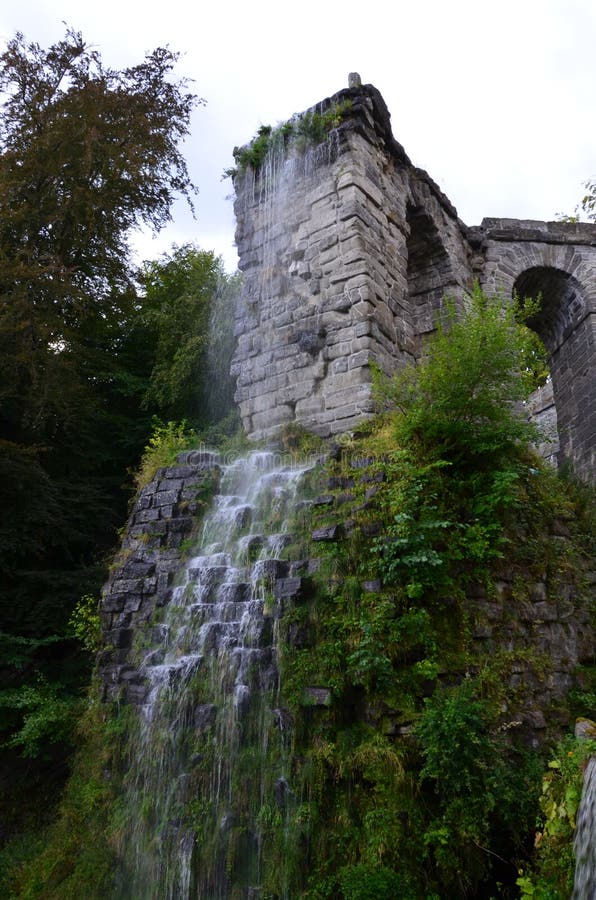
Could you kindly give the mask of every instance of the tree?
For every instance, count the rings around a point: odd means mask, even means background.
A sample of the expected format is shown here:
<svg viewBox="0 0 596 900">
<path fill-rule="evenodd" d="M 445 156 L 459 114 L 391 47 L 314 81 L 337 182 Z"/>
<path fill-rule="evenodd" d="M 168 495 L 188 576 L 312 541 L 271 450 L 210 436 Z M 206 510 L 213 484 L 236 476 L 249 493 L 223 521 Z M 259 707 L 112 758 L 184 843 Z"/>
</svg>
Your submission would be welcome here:
<svg viewBox="0 0 596 900">
<path fill-rule="evenodd" d="M 101 555 L 113 544 L 127 498 L 120 488 L 128 466 L 135 464 L 149 431 L 150 412 L 139 410 L 152 364 L 148 348 L 139 345 L 139 305 L 127 243 L 132 228 L 145 224 L 157 230 L 169 220 L 172 201 L 180 193 L 192 204 L 193 186 L 180 147 L 198 100 L 183 81 L 171 77 L 178 55 L 163 47 L 153 51 L 138 65 L 119 71 L 104 67 L 98 52 L 85 43 L 80 33 L 67 29 L 64 38 L 46 50 L 16 34 L 0 55 L 0 473 L 6 491 L 0 511 L 0 669 L 10 684 L 33 682 L 39 675 L 72 683 L 77 666 L 67 634 L 69 614 L 82 594 L 96 591 L 102 575 Z"/>
<path fill-rule="evenodd" d="M 581 208 L 589 221 L 596 222 L 596 179 L 592 178 L 584 183 L 586 193 L 582 199 L 581 204 Z"/>
<path fill-rule="evenodd" d="M 167 80 L 177 56 L 164 48 L 153 51 L 142 64 L 118 73 L 104 68 L 97 52 L 89 49 L 80 35 L 68 29 L 65 39 L 46 51 L 16 35 L 0 58 L 0 86 L 5 97 L 0 118 L 0 341 L 2 345 L 2 429 L 7 439 L 42 442 L 70 417 L 74 391 L 67 386 L 93 387 L 98 350 L 112 356 L 133 297 L 127 242 L 130 229 L 143 222 L 159 229 L 170 217 L 170 206 L 176 191 L 190 198 L 193 188 L 178 143 L 187 134 L 190 114 L 197 99 L 180 85 Z"/>
<path fill-rule="evenodd" d="M 173 419 L 187 419 L 196 427 L 204 427 L 224 417 L 232 407 L 232 385 L 229 372 L 233 341 L 233 316 L 234 296 L 238 289 L 238 277 L 225 275 L 221 260 L 211 251 L 204 251 L 188 244 L 173 248 L 172 254 L 164 254 L 159 260 L 146 263 L 139 276 L 144 292 L 141 317 L 148 330 L 148 340 L 155 344 L 154 362 L 145 399 L 145 406 L 155 406 L 163 417 Z"/>
</svg>

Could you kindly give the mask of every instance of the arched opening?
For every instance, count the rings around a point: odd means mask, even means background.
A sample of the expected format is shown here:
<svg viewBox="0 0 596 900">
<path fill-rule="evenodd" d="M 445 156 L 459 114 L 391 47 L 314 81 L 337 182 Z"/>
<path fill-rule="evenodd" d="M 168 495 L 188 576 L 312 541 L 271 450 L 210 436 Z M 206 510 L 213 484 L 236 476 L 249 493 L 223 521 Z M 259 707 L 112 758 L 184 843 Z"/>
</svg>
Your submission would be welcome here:
<svg viewBox="0 0 596 900">
<path fill-rule="evenodd" d="M 453 282 L 452 266 L 436 226 L 431 217 L 420 207 L 409 205 L 407 209 L 407 222 L 409 226 L 409 234 L 406 245 L 408 290 L 414 333 L 420 337 L 432 331 L 446 292 Z"/>
<path fill-rule="evenodd" d="M 542 449 L 545 456 L 556 456 L 559 462 L 566 460 L 571 462 L 578 474 L 593 478 L 595 411 L 592 397 L 590 371 L 593 372 L 594 349 L 590 342 L 582 288 L 576 279 L 565 271 L 550 266 L 534 266 L 520 273 L 514 284 L 513 295 L 522 298 L 531 298 L 540 301 L 540 310 L 527 321 L 528 326 L 538 334 L 548 351 L 550 367 L 550 383 L 530 399 L 535 419 L 545 433 L 545 445 Z"/>
<path fill-rule="evenodd" d="M 519 297 L 541 298 L 540 311 L 528 324 L 540 336 L 551 356 L 570 335 L 577 320 L 581 315 L 583 305 L 580 286 L 574 277 L 562 270 L 545 266 L 528 268 L 517 277 L 514 287 L 514 293 Z"/>
</svg>

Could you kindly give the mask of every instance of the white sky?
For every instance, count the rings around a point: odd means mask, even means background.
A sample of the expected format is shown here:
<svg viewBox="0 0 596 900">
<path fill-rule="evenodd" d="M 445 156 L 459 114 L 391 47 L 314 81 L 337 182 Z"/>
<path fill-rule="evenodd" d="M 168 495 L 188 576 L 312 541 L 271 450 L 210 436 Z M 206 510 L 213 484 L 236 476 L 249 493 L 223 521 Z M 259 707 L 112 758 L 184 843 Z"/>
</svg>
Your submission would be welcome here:
<svg viewBox="0 0 596 900">
<path fill-rule="evenodd" d="M 272 0 L 216 0 L 192 2 L 140 0 L 3 0 L 0 10 L 0 38 L 7 40 L 18 30 L 45 47 L 64 36 L 64 21 L 100 50 L 105 64 L 122 68 L 140 62 L 145 52 L 166 44 L 183 54 L 177 73 L 193 79 L 195 92 L 208 101 L 193 114 L 192 135 L 185 148 L 192 178 L 199 187 L 196 222 L 181 203 L 174 208 L 174 223 L 156 239 L 141 236 L 135 243 L 142 258 L 152 258 L 176 244 L 191 240 L 222 255 L 228 271 L 236 267 L 230 180 L 221 181 L 222 171 L 233 164 L 232 148 L 247 142 L 261 124 L 277 124 L 347 85 L 347 72 L 356 71 L 381 91 L 391 113 L 394 134 L 415 164 L 426 169 L 456 206 L 460 217 L 471 226 L 486 216 L 551 219 L 559 212 L 572 213 L 582 194 L 582 182 L 596 174 L 596 128 L 593 109 L 596 84 L 596 0 L 412 0 L 302 0 L 290 4 Z"/>
</svg>

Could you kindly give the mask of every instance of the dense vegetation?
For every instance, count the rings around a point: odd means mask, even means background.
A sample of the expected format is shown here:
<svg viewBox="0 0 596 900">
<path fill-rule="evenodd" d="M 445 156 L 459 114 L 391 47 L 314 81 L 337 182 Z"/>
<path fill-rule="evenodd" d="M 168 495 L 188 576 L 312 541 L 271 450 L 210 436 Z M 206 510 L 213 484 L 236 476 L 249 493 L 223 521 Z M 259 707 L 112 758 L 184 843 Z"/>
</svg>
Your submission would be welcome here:
<svg viewBox="0 0 596 900">
<path fill-rule="evenodd" d="M 551 658 L 522 639 L 506 646 L 498 629 L 490 641 L 477 640 L 482 605 L 503 603 L 510 622 L 528 601 L 529 582 L 542 581 L 553 598 L 564 585 L 591 612 L 587 568 L 593 548 L 593 497 L 587 489 L 546 469 L 527 444 L 535 436 L 518 402 L 525 391 L 518 372 L 530 337 L 514 318 L 476 291 L 462 321 L 451 312 L 435 336 L 424 364 L 377 388 L 386 411 L 330 451 L 329 461 L 312 469 L 305 491 L 313 501 L 297 510 L 290 559 L 320 559 L 303 598 L 286 611 L 280 623 L 283 704 L 292 723 L 287 809 L 266 801 L 258 812 L 262 830 L 263 896 L 356 900 L 402 898 L 567 898 L 573 871 L 571 840 L 584 760 L 595 745 L 568 737 L 556 744 L 576 713 L 594 714 L 593 673 L 578 673 L 576 692 L 546 711 L 548 741 L 537 751 L 524 711 L 551 671 Z M 125 811 L 120 804 L 130 711 L 92 703 L 82 721 L 82 748 L 57 821 L 38 859 L 20 866 L 13 850 L 13 892 L 18 898 L 110 897 Z M 259 761 L 251 748 L 238 768 L 237 794 L 241 799 Z M 266 745 L 273 793 L 281 737 L 273 726 Z M 293 428 L 283 437 L 287 448 L 312 450 L 312 440 Z M 204 798 L 197 794 L 184 813 L 200 832 Z M 313 529 L 334 528 L 326 541 L 312 540 Z M 155 452 L 177 438 L 171 434 L 155 444 Z M 323 700 L 312 700 L 312 686 L 322 689 Z M 205 742 L 204 758 L 218 750 Z M 553 536 L 563 522 L 566 539 Z"/>
<path fill-rule="evenodd" d="M 529 335 L 477 291 L 465 318 L 437 331 L 425 363 L 381 387 L 384 399 L 397 409 L 363 429 L 358 441 L 338 452 L 331 468 L 336 507 L 316 498 L 329 479 L 315 483 L 315 519 L 309 513 L 306 530 L 340 523 L 344 537 L 326 544 L 311 600 L 295 607 L 285 621 L 284 683 L 296 722 L 295 767 L 303 805 L 297 809 L 295 828 L 310 849 L 305 896 L 319 898 L 515 897 L 522 888 L 528 897 L 569 897 L 574 862 L 570 844 L 583 765 L 590 748 L 570 740 L 558 754 L 569 764 L 540 813 L 538 806 L 544 757 L 533 749 L 523 711 L 532 707 L 532 687 L 548 679 L 553 661 L 535 645 L 498 628 L 487 642 L 481 607 L 504 602 L 506 620 L 521 614 L 532 580 L 542 579 L 555 599 L 563 584 L 572 584 L 590 609 L 590 587 L 583 574 L 593 552 L 593 513 L 588 510 L 590 493 L 545 469 L 528 448 L 533 430 L 516 405 L 525 388 L 518 375 Z M 547 711 L 550 741 L 575 711 L 594 715 L 594 695 L 588 690 Z M 308 685 L 325 685 L 332 690 L 329 710 L 304 708 Z M 535 828 L 541 836 L 539 874 L 530 873 Z M 569 524 L 569 542 L 552 536 L 557 518 Z M 298 549 L 298 555 L 322 555 L 313 543 Z M 552 761 L 546 785 L 561 765 Z M 504 581 L 512 592 L 502 595 Z"/>
<path fill-rule="evenodd" d="M 172 418 L 189 420 L 187 428 L 202 427 L 228 413 L 231 385 L 224 374 L 217 403 L 207 405 L 201 383 L 210 364 L 206 336 L 210 321 L 236 287 L 213 254 L 187 245 L 136 271 L 128 245 L 130 230 L 144 224 L 157 230 L 170 219 L 170 205 L 177 194 L 190 200 L 194 191 L 180 147 L 198 99 L 172 74 L 177 55 L 159 47 L 137 65 L 119 72 L 107 68 L 80 35 L 68 29 L 63 39 L 47 50 L 16 35 L 0 55 L 0 471 L 3 500 L 0 511 L 0 660 L 2 725 L 0 731 L 2 839 L 52 805 L 50 799 L 63 778 L 74 738 L 73 727 L 94 657 L 75 638 L 85 617 L 91 617 L 106 570 L 106 554 L 114 547 L 132 489 L 131 475 L 155 426 Z M 224 373 L 230 350 L 231 326 L 218 318 L 215 343 Z M 192 338 L 181 339 L 184 324 L 193 326 Z"/>
</svg>

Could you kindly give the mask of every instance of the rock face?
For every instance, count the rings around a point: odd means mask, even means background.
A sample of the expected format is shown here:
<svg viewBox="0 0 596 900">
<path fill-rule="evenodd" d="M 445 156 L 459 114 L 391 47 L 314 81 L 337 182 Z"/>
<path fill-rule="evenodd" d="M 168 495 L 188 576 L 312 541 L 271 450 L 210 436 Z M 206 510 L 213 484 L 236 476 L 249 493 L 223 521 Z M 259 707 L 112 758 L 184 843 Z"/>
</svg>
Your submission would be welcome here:
<svg viewBox="0 0 596 900">
<path fill-rule="evenodd" d="M 595 468 L 596 398 L 593 373 L 596 348 L 596 226 L 486 218 L 479 227 L 468 228 L 431 178 L 413 165 L 392 135 L 388 110 L 379 92 L 369 84 L 341 91 L 309 110 L 308 117 L 341 110 L 337 125 L 315 146 L 303 141 L 275 142 L 259 168 L 247 167 L 235 176 L 237 239 L 244 289 L 236 328 L 237 344 L 232 370 L 237 379 L 236 396 L 247 432 L 256 439 L 271 435 L 279 425 L 295 420 L 324 436 L 347 431 L 372 412 L 371 362 L 389 375 L 420 355 L 424 336 L 432 330 L 446 293 L 460 303 L 477 278 L 487 292 L 509 301 L 514 294 L 544 297 L 541 313 L 532 324 L 550 351 L 554 401 L 559 415 L 560 455 L 572 461 L 578 473 L 590 478 Z"/>
<path fill-rule="evenodd" d="M 139 492 L 129 520 L 121 549 L 103 593 L 102 616 L 107 647 L 101 654 L 99 666 L 104 699 L 123 699 L 137 706 L 146 703 L 148 690 L 147 666 L 133 648 L 133 637 L 143 634 L 153 647 L 161 646 L 163 624 L 155 624 L 171 601 L 176 579 L 184 570 L 184 545 L 201 522 L 207 494 L 213 493 L 221 472 L 215 457 L 193 451 L 178 465 L 158 471 L 154 480 Z M 560 707 L 575 682 L 578 665 L 593 663 L 594 639 L 589 609 L 594 592 L 596 573 L 585 571 L 583 579 L 560 579 L 555 567 L 545 560 L 543 572 L 503 570 L 491 595 L 481 585 L 470 585 L 466 592 L 471 637 L 474 648 L 487 657 L 504 651 L 517 658 L 511 669 L 509 687 L 513 693 L 522 685 L 528 700 L 518 716 L 532 743 L 539 742 L 546 729 L 570 724 L 561 717 Z M 328 476 L 323 486 L 326 492 L 301 503 L 309 509 L 311 550 L 330 543 L 339 546 L 351 535 L 366 539 L 378 533 L 382 526 L 377 517 L 374 460 L 358 456 L 351 461 L 352 476 Z M 313 597 L 313 576 L 321 561 L 317 555 L 292 562 L 276 558 L 261 559 L 257 564 L 279 615 Z M 309 707 L 327 707 L 331 699 L 328 686 L 314 684 L 304 693 L 303 704 Z M 226 585 L 227 606 L 246 606 L 248 583 Z M 290 626 L 287 640 L 292 651 L 302 648 L 309 640 L 305 623 Z M 196 707 L 194 725 L 199 730 L 206 728 L 215 712 L 208 702 Z M 524 655 L 528 649 L 550 661 L 547 672 L 540 675 Z M 557 521 L 553 538 L 561 548 L 570 547 L 567 524 Z M 366 521 L 358 524 L 358 515 L 364 508 L 351 492 L 360 485 L 366 488 Z M 382 593 L 381 581 L 377 579 L 361 582 L 362 594 Z M 249 559 L 253 550 L 249 534 L 243 538 L 244 551 Z M 208 569 L 219 585 L 217 567 Z M 247 524 L 237 519 L 236 527 L 246 530 Z M 142 645 L 141 656 L 149 649 Z"/>
<path fill-rule="evenodd" d="M 193 451 L 181 455 L 178 465 L 158 470 L 153 480 L 138 492 L 129 518 L 121 549 L 112 566 L 110 577 L 104 588 L 101 612 L 106 648 L 100 653 L 99 666 L 105 699 L 123 698 L 133 703 L 142 703 L 146 693 L 145 679 L 132 652 L 133 637 L 136 631 L 151 621 L 157 609 L 169 603 L 175 578 L 181 569 L 184 543 L 200 520 L 197 516 L 205 506 L 201 496 L 209 493 L 220 472 L 214 455 Z"/>
</svg>

